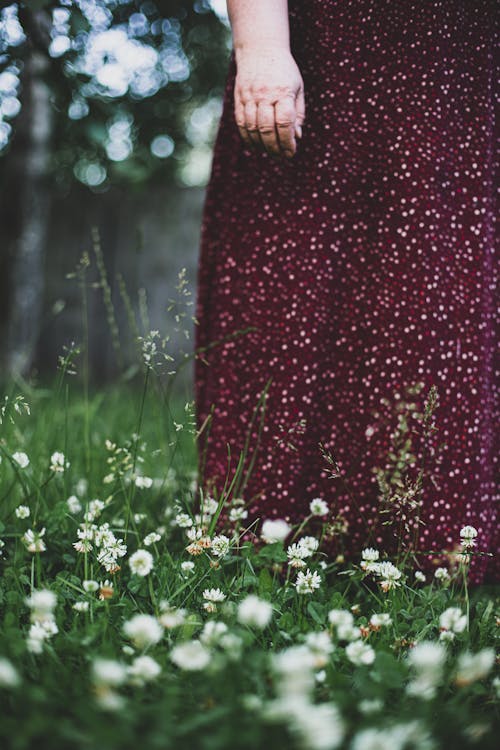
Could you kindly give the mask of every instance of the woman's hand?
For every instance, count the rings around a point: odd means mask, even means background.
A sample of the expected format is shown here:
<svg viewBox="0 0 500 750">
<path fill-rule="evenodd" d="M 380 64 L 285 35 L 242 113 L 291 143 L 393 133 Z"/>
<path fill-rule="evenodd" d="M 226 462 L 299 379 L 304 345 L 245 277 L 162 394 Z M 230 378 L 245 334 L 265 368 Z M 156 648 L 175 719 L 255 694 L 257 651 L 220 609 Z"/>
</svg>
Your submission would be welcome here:
<svg viewBox="0 0 500 750">
<path fill-rule="evenodd" d="M 275 157 L 292 158 L 296 152 L 296 138 L 302 137 L 302 127 L 305 117 L 304 87 L 302 78 L 296 63 L 288 49 L 277 49 L 247 48 L 236 51 L 236 62 L 237 68 L 234 92 L 234 111 L 236 123 L 243 140 L 248 146 L 263 149 Z"/>
</svg>

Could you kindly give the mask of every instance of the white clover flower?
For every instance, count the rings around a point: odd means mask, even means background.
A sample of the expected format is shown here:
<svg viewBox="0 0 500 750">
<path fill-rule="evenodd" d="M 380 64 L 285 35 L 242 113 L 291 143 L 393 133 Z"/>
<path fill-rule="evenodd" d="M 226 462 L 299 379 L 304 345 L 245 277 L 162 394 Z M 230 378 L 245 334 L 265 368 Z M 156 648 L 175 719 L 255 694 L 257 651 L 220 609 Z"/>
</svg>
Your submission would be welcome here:
<svg viewBox="0 0 500 750">
<path fill-rule="evenodd" d="M 313 750 L 335 750 L 342 742 L 345 732 L 344 725 L 337 707 L 331 703 L 314 704 L 304 701 L 291 702 L 288 717 L 290 729 L 300 742 L 300 746 Z"/>
<path fill-rule="evenodd" d="M 315 668 L 322 668 L 328 663 L 329 657 L 334 650 L 334 645 L 332 642 L 330 635 L 327 631 L 321 631 L 317 632 L 309 632 L 305 638 L 305 644 L 310 651 L 314 658 L 314 664 Z"/>
<path fill-rule="evenodd" d="M 58 633 L 58 628 L 54 620 L 46 619 L 42 621 L 36 620 L 31 624 L 26 644 L 29 651 L 37 654 L 42 653 L 44 642 L 49 639 L 54 635 Z"/>
<path fill-rule="evenodd" d="M 203 598 L 210 602 L 216 603 L 224 601 L 226 599 L 226 595 L 218 588 L 214 588 L 210 589 L 205 589 L 203 592 Z"/>
<path fill-rule="evenodd" d="M 205 646 L 210 647 L 216 646 L 219 642 L 222 636 L 228 632 L 228 628 L 225 623 L 212 620 L 206 623 L 205 624 L 201 633 L 199 639 Z"/>
<path fill-rule="evenodd" d="M 426 581 L 426 577 L 425 574 L 421 571 L 417 570 L 415 573 L 415 577 L 414 575 L 416 581 L 424 583 Z"/>
<path fill-rule="evenodd" d="M 21 683 L 21 679 L 17 670 L 12 663 L 7 659 L 0 656 L 0 688 L 16 688 Z"/>
<path fill-rule="evenodd" d="M 468 525 L 462 528 L 460 532 L 461 543 L 464 548 L 473 548 L 476 544 L 476 537 L 478 536 L 478 532 L 476 528 L 472 526 Z"/>
<path fill-rule="evenodd" d="M 66 501 L 69 512 L 74 514 L 78 513 L 82 510 L 82 506 L 79 499 L 76 495 L 71 495 Z"/>
<path fill-rule="evenodd" d="M 139 549 L 134 553 L 133 553 L 129 559 L 129 565 L 133 574 L 143 577 L 147 576 L 153 568 L 153 557 L 151 553 L 143 549 Z"/>
<path fill-rule="evenodd" d="M 87 612 L 89 609 L 89 602 L 87 601 L 78 601 L 73 604 L 73 609 L 78 612 Z"/>
<path fill-rule="evenodd" d="M 392 619 L 388 613 L 380 613 L 378 614 L 376 613 L 371 616 L 370 620 L 370 624 L 373 628 L 377 629 L 381 627 L 386 627 L 392 624 Z"/>
<path fill-rule="evenodd" d="M 135 658 L 132 663 L 128 668 L 127 672 L 130 682 L 135 685 L 142 686 L 147 683 L 152 681 L 158 677 L 161 672 L 161 667 L 153 658 L 147 655 L 142 655 Z"/>
<path fill-rule="evenodd" d="M 43 528 L 38 532 L 32 529 L 27 530 L 22 536 L 22 540 L 26 547 L 28 551 L 34 553 L 46 551 L 46 547 L 45 543 L 42 538 L 45 533 L 45 528 Z"/>
<path fill-rule="evenodd" d="M 262 629 L 268 625 L 272 617 L 273 609 L 272 605 L 267 601 L 260 599 L 257 595 L 250 594 L 238 604 L 237 619 L 241 624 Z"/>
<path fill-rule="evenodd" d="M 83 581 L 82 580 L 82 584 L 83 590 L 87 592 L 87 594 L 91 594 L 95 593 L 98 589 L 99 588 L 99 584 L 97 582 L 90 578 L 90 579 Z"/>
<path fill-rule="evenodd" d="M 289 561 L 289 566 L 297 568 L 306 567 L 305 559 L 311 556 L 310 551 L 306 547 L 296 543 L 294 543 L 287 548 L 287 554 Z"/>
<path fill-rule="evenodd" d="M 380 554 L 378 550 L 370 547 L 369 547 L 362 550 L 362 558 L 360 564 L 361 569 L 367 572 L 375 572 L 378 568 L 379 563 L 378 562 Z"/>
<path fill-rule="evenodd" d="M 25 468 L 29 465 L 30 461 L 28 456 L 25 452 L 17 451 L 12 455 L 13 460 L 17 463 L 20 468 Z"/>
<path fill-rule="evenodd" d="M 416 674 L 414 679 L 408 684 L 406 690 L 409 695 L 427 700 L 431 699 L 435 696 L 436 690 L 442 679 L 443 668 L 446 658 L 446 650 L 438 643 L 430 641 L 422 641 L 414 646 L 408 654 L 407 661 L 414 670 Z"/>
<path fill-rule="evenodd" d="M 176 645 L 172 650 L 170 654 L 170 658 L 179 668 L 190 671 L 199 671 L 205 669 L 210 662 L 211 658 L 209 650 L 197 639 Z"/>
<path fill-rule="evenodd" d="M 310 594 L 314 592 L 314 590 L 320 588 L 322 580 L 320 575 L 316 572 L 311 572 L 308 568 L 305 573 L 299 570 L 295 584 L 296 589 L 298 594 Z"/>
<path fill-rule="evenodd" d="M 230 541 L 228 537 L 224 535 L 219 535 L 212 538 L 211 549 L 213 554 L 217 557 L 224 557 L 228 552 L 230 548 Z"/>
<path fill-rule="evenodd" d="M 123 684 L 127 678 L 127 666 L 113 659 L 95 658 L 92 663 L 91 669 L 93 682 L 97 685 L 102 686 L 117 687 Z"/>
<path fill-rule="evenodd" d="M 495 662 L 495 651 L 490 648 L 486 648 L 476 653 L 465 652 L 460 655 L 458 659 L 457 668 L 455 679 L 456 684 L 461 687 L 466 686 L 476 681 L 484 679 L 489 673 Z"/>
<path fill-rule="evenodd" d="M 346 626 L 352 626 L 354 622 L 352 613 L 347 610 L 337 609 L 331 609 L 328 614 L 328 619 L 331 625 L 338 627 L 339 625 Z"/>
<path fill-rule="evenodd" d="M 443 567 L 439 567 L 435 570 L 434 575 L 435 579 L 443 582 L 447 581 L 451 578 L 447 569 Z"/>
<path fill-rule="evenodd" d="M 64 454 L 61 452 L 57 451 L 52 454 L 50 462 L 50 470 L 56 473 L 63 473 L 65 469 L 69 467 L 70 465 L 69 461 L 66 460 Z"/>
<path fill-rule="evenodd" d="M 218 502 L 214 498 L 210 497 L 205 497 L 203 505 L 203 513 L 207 515 L 212 516 L 217 512 L 218 506 Z"/>
<path fill-rule="evenodd" d="M 133 642 L 136 647 L 141 649 L 155 644 L 159 642 L 163 634 L 163 629 L 161 625 L 155 617 L 145 614 L 137 614 L 124 623 L 123 630 L 126 636 Z"/>
<path fill-rule="evenodd" d="M 185 623 L 187 614 L 186 610 L 182 608 L 176 608 L 171 606 L 168 601 L 162 600 L 159 605 L 161 613 L 159 617 L 159 620 L 163 627 L 167 629 L 172 629 L 176 627 L 179 627 Z"/>
<path fill-rule="evenodd" d="M 244 520 L 248 517 L 248 511 L 243 507 L 235 507 L 230 510 L 229 517 L 229 522 L 238 522 Z"/>
<path fill-rule="evenodd" d="M 195 563 L 191 561 L 185 561 L 181 562 L 181 571 L 185 574 L 191 574 L 195 569 Z"/>
<path fill-rule="evenodd" d="M 3 548 L 5 547 L 5 543 L 1 538 L 0 541 L 0 558 L 3 554 Z"/>
<path fill-rule="evenodd" d="M 298 541 L 298 545 L 309 553 L 309 555 L 313 555 L 317 551 L 319 547 L 319 540 L 315 537 L 311 536 L 307 536 L 302 538 Z"/>
<path fill-rule="evenodd" d="M 294 646 L 272 655 L 271 660 L 272 666 L 275 672 L 279 673 L 280 679 L 275 686 L 281 696 L 287 699 L 291 698 L 305 700 L 314 687 L 314 676 L 313 672 L 315 664 L 315 658 L 308 647 L 302 644 Z"/>
<path fill-rule="evenodd" d="M 284 541 L 291 531 L 291 528 L 287 522 L 280 519 L 274 520 L 264 520 L 261 531 L 261 537 L 264 542 L 269 543 L 273 543 L 281 541 Z"/>
<path fill-rule="evenodd" d="M 463 614 L 460 608 L 452 607 L 445 610 L 440 616 L 439 620 L 440 628 L 456 633 L 460 633 L 464 631 L 467 625 L 467 616 Z"/>
<path fill-rule="evenodd" d="M 140 489 L 150 489 L 153 484 L 153 479 L 146 476 L 139 475 L 135 477 L 134 483 L 136 487 Z"/>
<path fill-rule="evenodd" d="M 322 516 L 327 515 L 329 511 L 329 507 L 327 503 L 323 499 L 318 497 L 311 500 L 309 507 L 310 509 L 310 513 L 314 516 Z"/>
<path fill-rule="evenodd" d="M 231 661 L 235 661 L 239 659 L 241 655 L 243 643 L 242 639 L 234 633 L 228 632 L 220 636 L 219 646 L 225 651 L 226 655 Z"/>
<path fill-rule="evenodd" d="M 30 608 L 31 612 L 32 621 L 38 620 L 53 619 L 53 611 L 57 604 L 57 596 L 53 591 L 46 589 L 41 589 L 39 590 L 33 590 L 32 594 L 24 600 L 29 608 Z"/>
<path fill-rule="evenodd" d="M 15 514 L 17 518 L 21 519 L 25 519 L 29 517 L 30 515 L 30 509 L 28 506 L 24 505 L 19 505 L 15 510 Z"/>
<path fill-rule="evenodd" d="M 161 538 L 162 538 L 160 534 L 156 532 L 151 532 L 144 538 L 143 542 L 145 546 L 150 546 L 161 540 Z"/>
<path fill-rule="evenodd" d="M 375 572 L 381 578 L 380 585 L 383 591 L 387 592 L 387 591 L 400 585 L 401 583 L 399 579 L 401 579 L 402 575 L 401 571 L 389 561 L 384 561 L 379 563 Z"/>
<path fill-rule="evenodd" d="M 345 651 L 348 658 L 354 665 L 368 665 L 372 664 L 375 658 L 375 652 L 372 647 L 364 643 L 360 640 L 355 640 L 347 645 Z"/>
<path fill-rule="evenodd" d="M 365 715 L 369 715 L 374 714 L 379 712 L 383 709 L 384 705 L 382 700 L 377 698 L 373 699 L 365 699 L 360 701 L 358 705 L 359 711 Z M 382 749 L 385 750 L 385 744 Z"/>
<path fill-rule="evenodd" d="M 174 518 L 175 524 L 181 528 L 189 528 L 193 526 L 193 519 L 186 513 L 178 513 Z"/>
</svg>

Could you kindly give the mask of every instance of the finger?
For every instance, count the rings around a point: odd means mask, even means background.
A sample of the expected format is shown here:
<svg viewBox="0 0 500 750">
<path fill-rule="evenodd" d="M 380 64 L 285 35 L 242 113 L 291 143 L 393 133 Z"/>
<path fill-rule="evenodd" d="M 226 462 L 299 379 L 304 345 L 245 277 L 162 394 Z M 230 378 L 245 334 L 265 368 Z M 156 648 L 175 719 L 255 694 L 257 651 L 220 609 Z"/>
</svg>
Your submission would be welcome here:
<svg viewBox="0 0 500 750">
<path fill-rule="evenodd" d="M 237 125 L 240 135 L 244 142 L 247 147 L 252 147 L 252 142 L 246 129 L 245 110 L 242 102 L 240 98 L 236 96 L 234 108 L 236 125 Z"/>
<path fill-rule="evenodd" d="M 262 146 L 259 133 L 257 121 L 257 106 L 254 100 L 249 100 L 244 104 L 245 112 L 245 126 L 248 134 L 254 146 L 258 148 Z"/>
<path fill-rule="evenodd" d="M 280 146 L 278 136 L 275 125 L 275 109 L 273 105 L 267 102 L 259 102 L 257 108 L 257 121 L 260 138 L 265 149 L 268 153 L 279 156 L 280 152 Z"/>
<path fill-rule="evenodd" d="M 305 103 L 304 90 L 301 86 L 297 95 L 296 102 L 296 129 L 297 135 L 300 139 L 302 136 L 302 126 L 305 120 Z"/>
<path fill-rule="evenodd" d="M 295 130 L 296 114 L 295 101 L 292 95 L 278 100 L 275 105 L 275 121 L 281 150 L 286 157 L 290 157 L 294 155 L 296 151 Z"/>
</svg>

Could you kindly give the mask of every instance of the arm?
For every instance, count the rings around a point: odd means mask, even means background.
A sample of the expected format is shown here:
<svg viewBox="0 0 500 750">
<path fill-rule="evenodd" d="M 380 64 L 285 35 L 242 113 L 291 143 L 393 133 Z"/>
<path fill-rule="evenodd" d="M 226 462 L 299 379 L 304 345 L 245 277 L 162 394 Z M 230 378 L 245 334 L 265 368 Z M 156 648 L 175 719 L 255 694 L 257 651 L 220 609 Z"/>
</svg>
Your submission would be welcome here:
<svg viewBox="0 0 500 750">
<path fill-rule="evenodd" d="M 228 11 L 232 32 L 237 72 L 234 93 L 235 118 L 240 134 L 247 145 L 263 149 L 274 156 L 290 158 L 296 153 L 296 138 L 302 135 L 301 127 L 305 116 L 304 87 L 300 72 L 290 52 L 288 13 L 288 0 L 228 0 Z"/>
</svg>

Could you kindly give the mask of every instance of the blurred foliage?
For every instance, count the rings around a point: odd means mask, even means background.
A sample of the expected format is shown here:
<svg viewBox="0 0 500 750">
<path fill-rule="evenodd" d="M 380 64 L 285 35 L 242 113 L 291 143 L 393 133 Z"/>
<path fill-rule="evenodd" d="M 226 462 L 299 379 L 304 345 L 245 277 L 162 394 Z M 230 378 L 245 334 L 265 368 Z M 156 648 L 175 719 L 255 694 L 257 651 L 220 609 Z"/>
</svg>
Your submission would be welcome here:
<svg viewBox="0 0 500 750">
<path fill-rule="evenodd" d="M 56 184 L 64 190 L 75 179 L 96 190 L 106 189 L 110 183 L 142 184 L 147 181 L 172 177 L 185 186 L 204 184 L 208 175 L 213 140 L 220 114 L 221 100 L 230 50 L 230 31 L 223 10 L 224 4 L 200 0 L 41 0 L 19 3 L 0 1 L 0 155 L 7 157 L 15 142 L 16 121 L 22 115 L 24 78 L 34 55 L 46 61 L 42 73 L 55 114 L 51 141 L 53 145 L 51 168 Z"/>
</svg>

